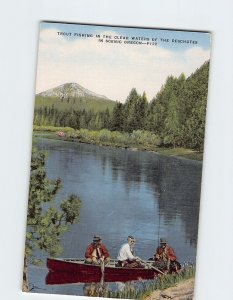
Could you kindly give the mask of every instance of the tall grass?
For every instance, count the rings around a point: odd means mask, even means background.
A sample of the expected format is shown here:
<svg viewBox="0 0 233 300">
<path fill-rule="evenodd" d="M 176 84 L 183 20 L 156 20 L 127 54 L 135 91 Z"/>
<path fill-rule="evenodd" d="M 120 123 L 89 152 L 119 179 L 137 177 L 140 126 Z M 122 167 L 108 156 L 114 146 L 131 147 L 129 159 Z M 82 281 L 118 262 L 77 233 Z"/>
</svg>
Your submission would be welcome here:
<svg viewBox="0 0 233 300">
<path fill-rule="evenodd" d="M 185 266 L 179 274 L 170 274 L 158 276 L 156 279 L 149 281 L 139 281 L 134 285 L 127 285 L 127 283 L 122 291 L 111 291 L 107 289 L 102 290 L 98 288 L 92 296 L 101 297 L 113 298 L 126 299 L 139 299 L 141 300 L 145 298 L 155 291 L 158 290 L 163 290 L 170 287 L 174 286 L 182 282 L 195 276 L 195 268 L 192 264 L 188 266 Z"/>
</svg>

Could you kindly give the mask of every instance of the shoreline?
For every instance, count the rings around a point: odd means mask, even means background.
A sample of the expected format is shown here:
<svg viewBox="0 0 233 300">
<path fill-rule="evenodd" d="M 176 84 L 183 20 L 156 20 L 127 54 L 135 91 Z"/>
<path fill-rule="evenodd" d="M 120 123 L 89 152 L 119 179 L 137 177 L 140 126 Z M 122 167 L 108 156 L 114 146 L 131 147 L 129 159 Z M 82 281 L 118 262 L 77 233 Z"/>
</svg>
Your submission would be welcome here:
<svg viewBox="0 0 233 300">
<path fill-rule="evenodd" d="M 173 286 L 163 290 L 157 290 L 153 291 L 150 295 L 145 297 L 144 300 L 160 300 L 164 299 L 183 300 L 190 300 L 194 299 L 194 287 L 195 281 L 194 277 L 189 279 L 185 280 Z"/>
<path fill-rule="evenodd" d="M 121 149 L 137 152 L 139 151 L 152 153 L 163 156 L 170 157 L 168 156 L 174 157 L 178 159 L 193 161 L 200 163 L 202 163 L 203 156 L 203 152 L 198 153 L 190 149 L 182 148 L 176 147 L 178 148 L 171 148 L 157 147 L 150 145 L 123 145 L 115 143 L 108 142 L 104 142 L 88 141 L 78 138 L 66 136 L 64 137 L 60 137 L 54 132 L 33 130 L 33 136 L 38 136 L 43 137 L 43 136 L 49 139 L 65 141 L 70 142 L 87 144 L 110 148 Z"/>
</svg>

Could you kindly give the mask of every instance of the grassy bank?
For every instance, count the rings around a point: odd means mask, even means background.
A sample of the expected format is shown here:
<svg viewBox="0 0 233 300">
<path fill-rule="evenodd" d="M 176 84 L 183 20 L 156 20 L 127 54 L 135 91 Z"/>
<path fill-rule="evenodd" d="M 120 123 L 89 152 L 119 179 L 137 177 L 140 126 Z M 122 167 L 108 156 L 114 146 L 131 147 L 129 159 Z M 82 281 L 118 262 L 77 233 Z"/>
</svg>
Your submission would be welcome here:
<svg viewBox="0 0 233 300">
<path fill-rule="evenodd" d="M 194 266 L 187 266 L 178 274 L 170 274 L 158 276 L 156 279 L 148 281 L 138 281 L 125 283 L 122 287 L 121 291 L 110 291 L 106 285 L 104 284 L 97 283 L 92 290 L 91 296 L 98 297 L 114 298 L 123 299 L 141 299 L 139 300 L 147 299 L 156 292 L 157 293 L 162 291 L 163 292 L 169 288 L 185 284 L 189 280 L 194 278 L 195 274 L 195 270 Z"/>
<path fill-rule="evenodd" d="M 192 266 L 188 266 L 183 269 L 180 274 L 173 274 L 163 275 L 156 278 L 155 280 L 147 282 L 148 281 L 142 282 L 141 287 L 138 288 L 140 289 L 135 290 L 131 288 L 127 288 L 121 292 L 109 292 L 107 296 L 108 297 L 116 298 L 137 299 L 144 299 L 151 295 L 154 291 L 160 290 L 160 291 L 179 284 L 195 276 L 195 268 Z"/>
<path fill-rule="evenodd" d="M 110 131 L 106 129 L 104 129 L 97 131 L 93 131 L 85 129 L 76 130 L 72 128 L 68 127 L 39 126 L 34 126 L 34 133 L 39 133 L 51 138 L 61 138 L 65 140 L 71 141 L 75 141 L 83 143 L 95 144 L 100 145 L 113 147 L 122 148 L 133 150 L 150 151 L 158 153 L 164 155 L 174 156 L 178 156 L 190 159 L 202 161 L 202 153 L 197 152 L 190 149 L 180 148 L 165 148 L 159 147 L 160 138 L 156 135 L 148 131 L 143 131 L 137 130 L 130 133 L 114 131 Z M 59 132 L 64 132 L 66 136 L 60 137 L 56 134 Z"/>
</svg>

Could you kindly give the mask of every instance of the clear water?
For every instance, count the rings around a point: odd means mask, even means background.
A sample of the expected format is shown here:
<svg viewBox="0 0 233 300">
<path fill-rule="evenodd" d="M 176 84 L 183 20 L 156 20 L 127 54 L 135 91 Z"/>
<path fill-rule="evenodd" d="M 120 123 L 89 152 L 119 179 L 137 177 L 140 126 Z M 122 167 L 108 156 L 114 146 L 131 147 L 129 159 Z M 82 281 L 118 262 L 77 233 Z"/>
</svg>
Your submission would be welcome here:
<svg viewBox="0 0 233 300">
<path fill-rule="evenodd" d="M 83 258 L 86 247 L 92 240 L 93 235 L 97 233 L 101 235 L 104 243 L 108 249 L 112 258 L 116 258 L 120 245 L 125 242 L 128 235 L 133 235 L 137 238 L 136 249 L 136 255 L 144 259 L 152 257 L 157 246 L 159 237 L 165 237 L 174 249 L 180 262 L 189 261 L 195 261 L 197 240 L 201 176 L 202 164 L 199 162 L 171 157 L 167 157 L 148 152 L 134 151 L 54 140 L 43 138 L 37 138 L 37 144 L 38 148 L 47 152 L 48 156 L 46 166 L 48 176 L 52 179 L 59 177 L 63 180 L 63 186 L 56 199 L 57 204 L 69 194 L 76 194 L 81 198 L 82 204 L 80 222 L 72 226 L 70 230 L 62 236 L 61 240 L 64 250 L 63 257 L 70 258 Z M 33 288 L 32 292 L 71 294 L 72 295 L 83 295 L 83 284 L 45 286 L 46 267 L 29 266 L 29 281 Z M 45 261 L 46 253 L 36 253 Z"/>
</svg>

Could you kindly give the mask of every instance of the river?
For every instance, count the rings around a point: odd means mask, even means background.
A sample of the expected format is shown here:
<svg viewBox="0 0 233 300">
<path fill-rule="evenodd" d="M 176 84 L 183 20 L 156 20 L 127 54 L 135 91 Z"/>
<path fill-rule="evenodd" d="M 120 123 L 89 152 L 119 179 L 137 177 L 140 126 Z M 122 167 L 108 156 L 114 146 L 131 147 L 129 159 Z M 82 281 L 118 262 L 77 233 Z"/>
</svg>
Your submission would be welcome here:
<svg viewBox="0 0 233 300">
<path fill-rule="evenodd" d="M 109 251 L 112 258 L 116 258 L 120 245 L 125 242 L 128 235 L 134 235 L 137 240 L 135 249 L 136 255 L 144 259 L 152 257 L 157 246 L 159 237 L 165 237 L 174 249 L 180 262 L 189 261 L 195 261 L 197 241 L 199 207 L 202 163 L 195 161 L 159 155 L 149 152 L 135 151 L 55 140 L 43 138 L 37 138 L 37 148 L 46 151 L 48 155 L 46 163 L 47 174 L 50 179 L 61 178 L 63 186 L 56 198 L 56 203 L 59 204 L 61 200 L 71 194 L 76 194 L 82 199 L 82 205 L 79 223 L 71 226 L 70 230 L 62 236 L 61 243 L 64 249 L 63 257 L 72 258 L 76 257 L 83 258 L 86 247 L 92 240 L 94 234 L 100 234 Z M 52 293 L 76 295 L 82 295 L 82 285 L 73 285 L 49 286 L 45 285 L 46 268 L 29 265 L 29 280 L 33 292 L 42 293 Z M 42 260 L 46 260 L 46 253 L 38 253 Z"/>
</svg>

